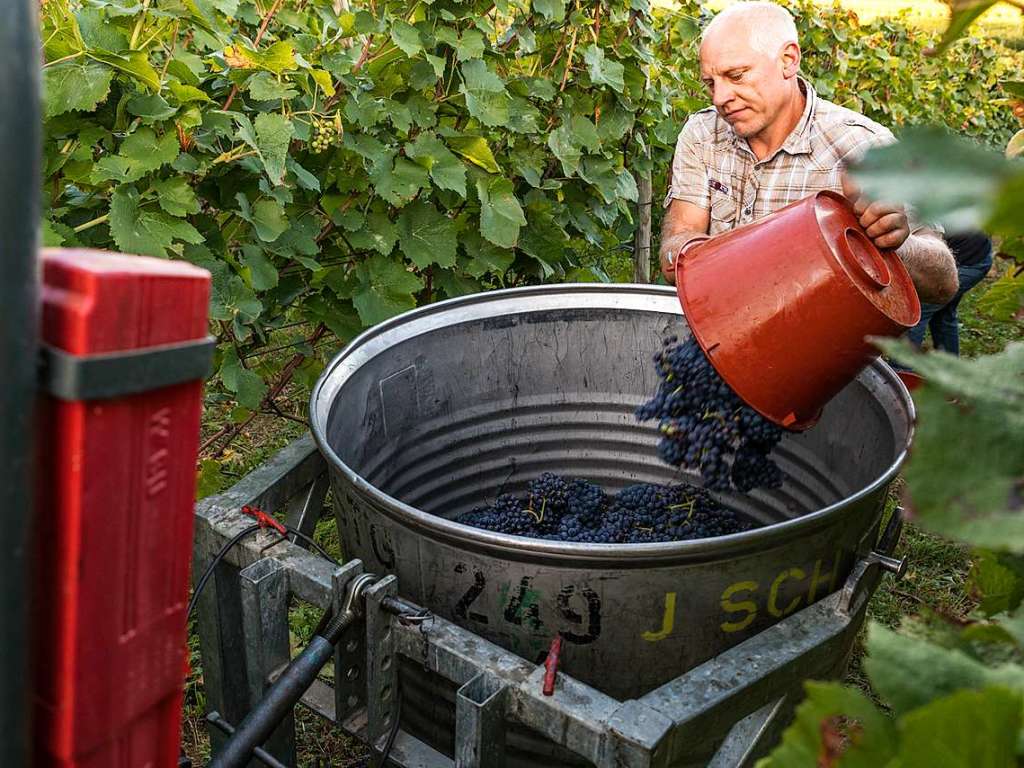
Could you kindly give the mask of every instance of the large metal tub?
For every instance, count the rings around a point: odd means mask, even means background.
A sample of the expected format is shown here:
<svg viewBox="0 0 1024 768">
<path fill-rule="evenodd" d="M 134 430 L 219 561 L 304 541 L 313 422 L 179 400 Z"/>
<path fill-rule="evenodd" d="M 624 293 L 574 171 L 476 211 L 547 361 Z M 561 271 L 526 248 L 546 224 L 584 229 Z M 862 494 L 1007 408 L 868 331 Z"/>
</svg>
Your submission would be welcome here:
<svg viewBox="0 0 1024 768">
<path fill-rule="evenodd" d="M 336 516 L 346 556 L 361 558 L 370 571 L 395 573 L 403 595 L 531 660 L 539 660 L 558 631 L 567 640 L 563 669 L 619 699 L 641 695 L 836 589 L 857 557 L 873 545 L 888 486 L 905 456 L 913 428 L 913 403 L 895 373 L 880 361 L 867 368 L 827 406 L 819 424 L 805 433 L 787 435 L 774 454 L 789 477 L 782 490 L 717 496 L 765 527 L 708 540 L 661 544 L 597 545 L 554 542 L 500 535 L 457 524 L 448 519 L 503 492 L 519 492 L 544 470 L 587 478 L 613 491 L 633 482 L 700 481 L 662 464 L 655 454 L 656 429 L 636 422 L 632 411 L 657 385 L 651 359 L 665 336 L 689 333 L 672 289 L 645 286 L 563 285 L 492 292 L 435 304 L 397 317 L 364 333 L 330 363 L 311 396 L 312 431 L 330 467 Z"/>
</svg>

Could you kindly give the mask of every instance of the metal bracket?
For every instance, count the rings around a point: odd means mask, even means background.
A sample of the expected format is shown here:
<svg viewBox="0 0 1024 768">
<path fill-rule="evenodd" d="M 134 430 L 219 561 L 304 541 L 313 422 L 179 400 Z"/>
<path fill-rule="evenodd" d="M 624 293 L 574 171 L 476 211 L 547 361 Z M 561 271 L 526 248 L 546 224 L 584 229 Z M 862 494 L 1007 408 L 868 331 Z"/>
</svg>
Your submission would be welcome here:
<svg viewBox="0 0 1024 768">
<path fill-rule="evenodd" d="M 456 701 L 455 768 L 505 768 L 505 719 L 507 703 L 509 698 L 507 685 L 500 679 L 486 672 L 480 672 L 457 690 Z"/>
<path fill-rule="evenodd" d="M 397 594 L 397 579 L 393 576 L 387 576 L 365 590 L 366 652 L 367 741 L 372 745 L 378 746 L 378 742 L 388 735 L 395 718 L 399 717 L 398 704 L 398 660 L 395 650 L 395 635 L 392 624 L 395 618 L 381 608 L 381 601 L 387 598 L 394 598 Z"/>
<path fill-rule="evenodd" d="M 57 398 L 64 400 L 98 400 L 136 394 L 190 381 L 205 379 L 210 373 L 213 353 L 216 343 L 212 336 L 185 342 L 123 351 L 85 355 L 76 355 L 49 345 L 42 345 L 40 349 L 40 388 Z"/>
<path fill-rule="evenodd" d="M 893 574 L 898 580 L 905 574 L 907 567 L 907 558 L 899 559 L 892 557 L 901 535 L 904 519 L 903 507 L 896 507 L 874 549 L 855 563 L 841 591 L 837 610 L 848 616 L 856 612 L 863 604 L 862 596 L 870 596 L 883 570 Z"/>
</svg>

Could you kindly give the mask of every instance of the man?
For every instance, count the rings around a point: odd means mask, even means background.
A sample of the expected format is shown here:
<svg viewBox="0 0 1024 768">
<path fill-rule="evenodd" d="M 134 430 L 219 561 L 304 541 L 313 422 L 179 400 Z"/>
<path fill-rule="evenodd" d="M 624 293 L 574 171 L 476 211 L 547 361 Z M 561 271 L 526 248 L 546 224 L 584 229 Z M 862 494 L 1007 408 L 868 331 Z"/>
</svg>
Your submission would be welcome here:
<svg viewBox="0 0 1024 768">
<path fill-rule="evenodd" d="M 892 132 L 859 114 L 821 99 L 799 74 L 801 55 L 795 24 L 789 12 L 772 2 L 739 2 L 720 12 L 705 29 L 700 50 L 701 75 L 714 105 L 692 115 L 680 133 L 672 166 L 660 247 L 662 272 L 671 283 L 675 280 L 674 265 L 695 242 L 751 222 L 822 189 L 841 192 L 849 198 L 867 234 L 879 248 L 896 249 L 908 269 L 922 301 L 944 305 L 957 291 L 957 272 L 950 250 L 936 233 L 922 227 L 911 228 L 905 210 L 897 204 L 866 200 L 844 172 L 845 164 L 862 156 L 871 147 L 894 142 Z"/>
</svg>

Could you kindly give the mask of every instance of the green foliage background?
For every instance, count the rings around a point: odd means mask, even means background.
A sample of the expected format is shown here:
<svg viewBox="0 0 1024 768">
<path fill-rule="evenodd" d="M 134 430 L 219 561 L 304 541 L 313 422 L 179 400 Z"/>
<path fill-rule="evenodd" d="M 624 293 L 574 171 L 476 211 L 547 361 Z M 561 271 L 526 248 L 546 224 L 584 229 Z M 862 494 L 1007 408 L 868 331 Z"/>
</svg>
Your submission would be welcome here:
<svg viewBox="0 0 1024 768">
<path fill-rule="evenodd" d="M 346 341 L 361 329 L 422 303 L 489 288 L 544 281 L 629 280 L 639 174 L 654 172 L 655 224 L 675 136 L 689 113 L 705 105 L 694 48 L 703 11 L 690 0 L 671 13 L 652 15 L 646 0 L 498 0 L 375 2 L 350 8 L 341 0 L 48 0 L 41 9 L 45 59 L 45 243 L 187 259 L 210 269 L 215 279 L 212 315 L 221 341 L 217 384 L 245 411 L 259 407 L 289 356 L 257 354 L 269 348 L 309 353 L 290 374 L 308 381 L 322 365 L 309 345 L 311 328 Z M 806 71 L 824 95 L 896 127 L 942 118 L 963 132 L 991 143 L 1005 142 L 1015 122 L 1008 108 L 992 101 L 1000 80 L 1020 69 L 1020 55 L 991 42 L 963 41 L 953 49 L 955 66 L 920 55 L 930 38 L 896 21 L 859 26 L 854 15 L 839 9 L 812 10 L 807 2 L 794 5 L 804 42 Z"/>
</svg>

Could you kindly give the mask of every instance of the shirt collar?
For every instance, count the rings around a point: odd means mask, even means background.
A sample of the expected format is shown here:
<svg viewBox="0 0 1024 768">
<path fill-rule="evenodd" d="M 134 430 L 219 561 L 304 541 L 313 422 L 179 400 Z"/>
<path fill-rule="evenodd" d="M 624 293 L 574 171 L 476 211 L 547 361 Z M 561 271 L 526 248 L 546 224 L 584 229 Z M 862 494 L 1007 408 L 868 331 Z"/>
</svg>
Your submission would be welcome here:
<svg viewBox="0 0 1024 768">
<path fill-rule="evenodd" d="M 799 121 L 777 152 L 784 151 L 791 155 L 808 154 L 812 151 L 810 137 L 812 124 L 816 108 L 817 95 L 810 83 L 802 77 L 798 76 L 798 84 L 806 98 L 804 109 Z M 751 152 L 747 140 L 737 136 L 730 125 L 725 120 L 720 120 L 724 128 L 724 137 L 739 149 Z"/>
</svg>

